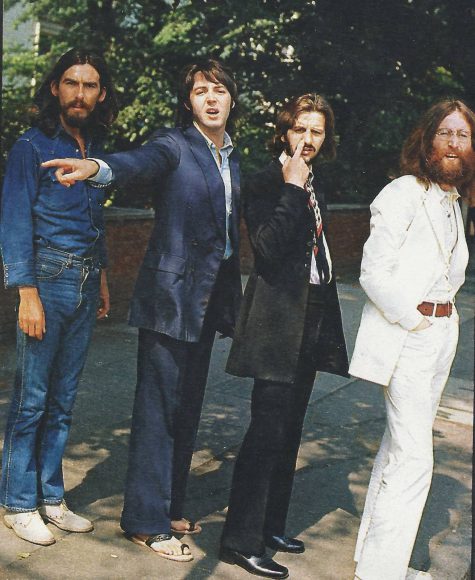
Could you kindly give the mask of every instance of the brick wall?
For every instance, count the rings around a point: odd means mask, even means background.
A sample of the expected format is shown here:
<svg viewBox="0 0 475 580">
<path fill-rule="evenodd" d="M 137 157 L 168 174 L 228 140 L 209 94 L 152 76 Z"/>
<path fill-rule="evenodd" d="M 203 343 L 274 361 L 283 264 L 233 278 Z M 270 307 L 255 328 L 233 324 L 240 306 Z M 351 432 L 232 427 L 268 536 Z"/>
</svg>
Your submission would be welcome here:
<svg viewBox="0 0 475 580">
<path fill-rule="evenodd" d="M 331 247 L 332 258 L 338 278 L 349 280 L 356 280 L 359 275 L 362 252 L 363 246 L 369 235 L 369 229 L 370 211 L 368 205 L 350 205 L 336 204 L 329 206 L 329 217 L 328 232 L 329 244 Z"/>
<path fill-rule="evenodd" d="M 106 211 L 107 248 L 109 260 L 108 277 L 111 300 L 111 316 L 115 319 L 126 319 L 129 302 L 133 290 L 139 267 L 142 261 L 153 226 L 153 210 L 139 210 L 120 208 L 111 208 Z"/>
<path fill-rule="evenodd" d="M 153 214 L 151 210 L 140 210 L 120 208 L 106 209 L 107 243 L 110 263 L 108 271 L 108 276 L 111 295 L 111 316 L 115 320 L 125 320 L 127 313 L 129 300 L 132 292 L 138 269 L 141 263 L 153 225 Z M 369 210 L 368 206 L 352 205 L 329 205 L 328 236 L 332 251 L 332 257 L 339 279 L 355 279 L 359 270 L 362 247 L 369 233 Z M 6 290 L 1 287 L 0 292 L 0 341 L 13 338 L 15 329 L 15 306 L 17 293 L 15 289 Z M 241 264 L 243 273 L 249 273 L 252 266 L 252 254 L 244 223 L 241 227 L 242 240 L 241 249 Z"/>
<path fill-rule="evenodd" d="M 142 210 L 119 208 L 110 208 L 105 210 L 108 252 L 110 265 L 108 271 L 108 276 L 111 295 L 111 315 L 117 320 L 125 320 L 127 313 L 129 300 L 131 295 L 139 266 L 142 261 L 148 239 L 149 239 L 153 224 L 153 212 L 149 210 Z M 4 290 L 3 283 L 0 288 L 0 342 L 13 338 L 15 332 L 16 318 L 14 310 L 17 298 L 17 289 Z"/>
</svg>

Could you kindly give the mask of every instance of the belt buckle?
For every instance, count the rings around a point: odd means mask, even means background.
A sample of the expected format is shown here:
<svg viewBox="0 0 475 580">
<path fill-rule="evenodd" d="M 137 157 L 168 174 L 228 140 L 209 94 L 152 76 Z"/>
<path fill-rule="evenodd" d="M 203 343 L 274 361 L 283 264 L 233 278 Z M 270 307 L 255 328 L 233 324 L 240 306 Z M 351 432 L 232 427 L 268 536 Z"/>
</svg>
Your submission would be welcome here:
<svg viewBox="0 0 475 580">
<path fill-rule="evenodd" d="M 428 316 L 435 317 L 436 317 L 437 313 L 437 308 L 438 304 L 437 302 L 433 302 L 432 305 L 433 306 L 432 313 Z"/>
</svg>

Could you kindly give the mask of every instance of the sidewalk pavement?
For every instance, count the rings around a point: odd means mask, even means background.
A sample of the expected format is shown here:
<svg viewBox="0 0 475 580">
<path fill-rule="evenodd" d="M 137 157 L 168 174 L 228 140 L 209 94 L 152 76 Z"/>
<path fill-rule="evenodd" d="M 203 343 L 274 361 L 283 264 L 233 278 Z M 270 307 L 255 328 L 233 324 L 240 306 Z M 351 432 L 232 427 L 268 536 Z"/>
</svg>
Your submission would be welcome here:
<svg viewBox="0 0 475 580">
<path fill-rule="evenodd" d="M 230 488 L 233 464 L 248 422 L 251 381 L 224 374 L 224 366 L 230 344 L 228 339 L 216 339 L 202 418 L 188 489 L 186 516 L 201 521 L 204 533 L 187 538 L 195 558 L 191 563 L 177 563 L 165 560 L 124 539 L 118 524 L 122 505 L 122 496 L 127 457 L 127 445 L 135 382 L 136 330 L 111 319 L 97 326 L 86 369 L 81 381 L 70 440 L 64 462 L 68 505 L 94 521 L 95 531 L 89 534 L 69 534 L 52 527 L 58 541 L 54 546 L 42 547 L 22 541 L 0 523 L 0 579 L 171 579 L 245 579 L 251 577 L 238 567 L 222 563 L 217 559 L 218 545 Z M 317 378 L 306 420 L 287 531 L 306 541 L 306 552 L 302 555 L 277 554 L 277 562 L 288 566 L 292 580 L 352 580 L 354 546 L 372 464 L 384 428 L 384 405 L 380 388 L 364 381 L 343 378 L 321 373 Z M 458 306 L 461 318 L 461 335 L 455 363 L 438 413 L 434 431 L 436 464 L 432 488 L 413 556 L 413 565 L 429 570 L 435 580 L 468 580 L 471 550 L 471 521 L 474 301 L 473 292 L 459 293 Z M 363 293 L 356 284 L 339 284 L 348 350 L 352 352 L 363 303 Z M 3 432 L 14 366 L 14 345 L 0 345 L 0 428 Z"/>
</svg>

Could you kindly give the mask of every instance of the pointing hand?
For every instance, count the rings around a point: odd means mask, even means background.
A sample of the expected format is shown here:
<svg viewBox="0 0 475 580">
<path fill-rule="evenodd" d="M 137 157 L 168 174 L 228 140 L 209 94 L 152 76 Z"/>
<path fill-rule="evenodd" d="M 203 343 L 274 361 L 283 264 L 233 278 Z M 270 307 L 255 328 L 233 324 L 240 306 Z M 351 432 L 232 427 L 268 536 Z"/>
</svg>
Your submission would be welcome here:
<svg viewBox="0 0 475 580">
<path fill-rule="evenodd" d="M 42 163 L 42 167 L 57 167 L 55 175 L 58 180 L 58 182 L 67 187 L 76 183 L 76 181 L 82 181 L 91 177 L 97 173 L 99 167 L 97 162 L 87 159 L 63 158 L 65 159 L 55 159 Z"/>
</svg>

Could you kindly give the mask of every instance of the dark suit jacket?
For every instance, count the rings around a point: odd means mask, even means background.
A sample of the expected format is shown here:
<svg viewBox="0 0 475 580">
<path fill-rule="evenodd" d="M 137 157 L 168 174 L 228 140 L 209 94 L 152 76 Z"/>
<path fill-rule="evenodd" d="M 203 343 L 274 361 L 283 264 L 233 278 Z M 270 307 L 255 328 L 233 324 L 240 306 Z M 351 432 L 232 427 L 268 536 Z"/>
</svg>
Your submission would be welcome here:
<svg viewBox="0 0 475 580">
<path fill-rule="evenodd" d="M 294 380 L 301 348 L 307 304 L 315 222 L 313 211 L 308 208 L 308 193 L 300 187 L 284 183 L 280 163 L 276 160 L 260 172 L 247 178 L 243 196 L 245 217 L 255 258 L 255 268 L 249 279 L 227 367 L 227 372 L 240 376 L 250 376 L 259 379 L 290 383 Z M 348 362 L 336 286 L 334 277 L 328 286 L 326 308 L 319 340 L 319 359 L 318 370 L 347 376 Z M 324 226 L 326 221 L 324 200 L 318 195 Z"/>
<path fill-rule="evenodd" d="M 226 214 L 224 185 L 215 161 L 202 135 L 194 126 L 184 129 L 163 129 L 154 133 L 148 143 L 136 150 L 104 156 L 114 174 L 114 183 L 122 187 L 141 183 L 155 186 L 155 224 L 137 280 L 132 300 L 129 321 L 131 325 L 160 332 L 176 339 L 193 342 L 199 341 L 204 318 L 225 249 L 226 240 L 225 219 Z M 234 250 L 220 297 L 222 306 L 216 329 L 225 334 L 231 334 L 240 303 L 241 287 L 238 256 L 240 188 L 238 153 L 234 150 L 230 157 L 233 210 L 230 221 L 230 234 Z"/>
</svg>

